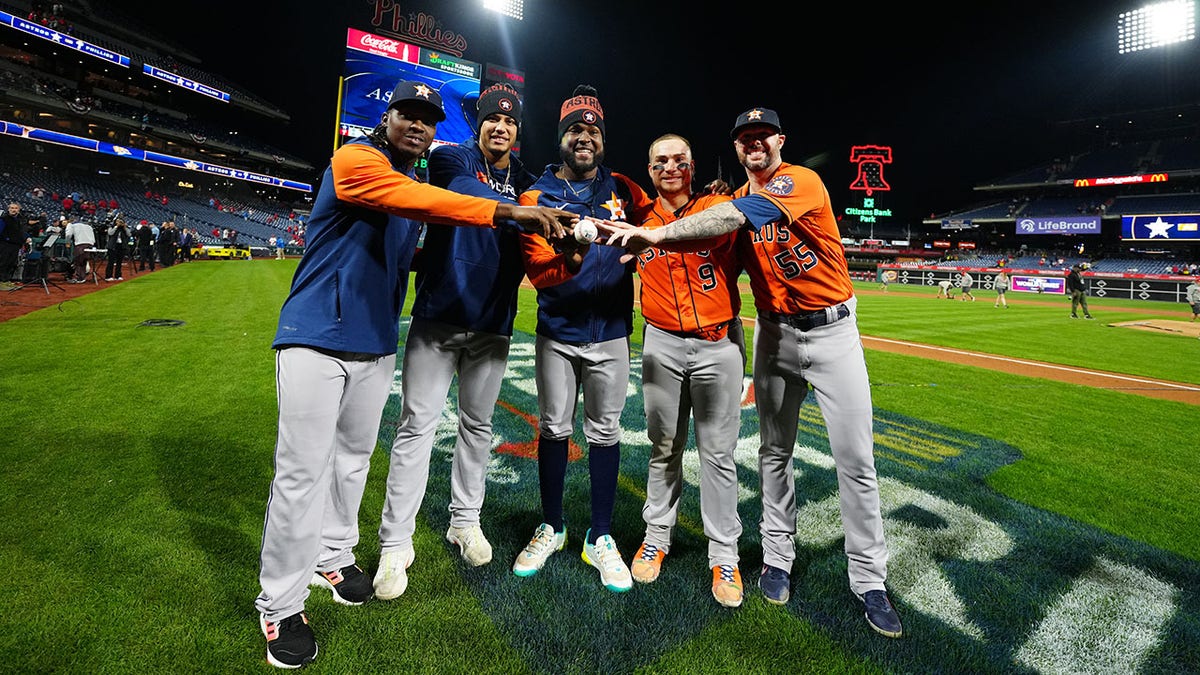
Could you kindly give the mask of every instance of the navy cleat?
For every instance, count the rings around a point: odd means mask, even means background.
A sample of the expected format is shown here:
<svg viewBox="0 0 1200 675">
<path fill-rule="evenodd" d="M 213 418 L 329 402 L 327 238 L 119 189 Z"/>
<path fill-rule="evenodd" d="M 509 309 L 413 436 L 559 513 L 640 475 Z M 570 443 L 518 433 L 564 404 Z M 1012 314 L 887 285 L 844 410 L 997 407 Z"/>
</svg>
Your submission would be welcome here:
<svg viewBox="0 0 1200 675">
<path fill-rule="evenodd" d="M 790 596 L 790 578 L 789 573 L 779 568 L 764 564 L 759 580 L 759 586 L 768 602 L 781 605 L 786 604 Z"/>
<path fill-rule="evenodd" d="M 858 598 L 865 604 L 865 617 L 873 629 L 880 634 L 890 638 L 900 638 L 903 633 L 902 625 L 897 613 L 885 590 L 870 590 Z"/>
</svg>

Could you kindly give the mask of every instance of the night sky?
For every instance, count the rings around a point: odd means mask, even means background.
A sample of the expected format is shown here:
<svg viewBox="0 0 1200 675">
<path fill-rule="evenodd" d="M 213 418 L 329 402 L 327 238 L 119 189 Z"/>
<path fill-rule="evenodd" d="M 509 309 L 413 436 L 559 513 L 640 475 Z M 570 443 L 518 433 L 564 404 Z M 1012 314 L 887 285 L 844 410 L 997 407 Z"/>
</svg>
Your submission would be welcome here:
<svg viewBox="0 0 1200 675">
<path fill-rule="evenodd" d="M 919 3 L 829 3 L 818 7 L 801 3 L 735 3 L 719 12 L 705 12 L 695 2 L 528 0 L 525 21 L 517 22 L 477 8 L 478 0 L 407 2 L 400 0 L 350 0 L 343 2 L 248 2 L 176 0 L 169 15 L 187 17 L 183 22 L 136 14 L 145 25 L 203 59 L 201 66 L 288 110 L 293 122 L 258 130 L 267 141 L 323 168 L 333 147 L 338 82 L 347 26 L 387 34 L 370 25 L 376 1 L 407 16 L 425 11 L 441 28 L 467 40 L 462 59 L 515 67 L 526 74 L 522 156 L 536 173 L 557 158 L 555 133 L 559 106 L 579 82 L 595 85 L 607 119 L 606 164 L 650 187 L 645 171 L 646 146 L 661 133 L 676 132 L 692 140 L 699 182 L 721 174 L 736 186 L 745 180 L 727 135 L 738 112 L 760 105 L 778 110 L 786 136 L 784 161 L 809 165 L 822 175 L 839 210 L 863 196 L 848 189 L 856 174 L 849 158 L 851 145 L 890 145 L 894 161 L 884 169 L 891 193 L 876 193 L 879 206 L 893 209 L 895 224 L 919 226 L 921 218 L 959 208 L 984 197 L 970 188 L 1068 154 L 1086 140 L 1060 123 L 1100 115 L 1174 106 L 1200 106 L 1200 47 L 1194 42 L 1117 58 L 1117 14 L 1142 5 L 1125 2 L 1063 3 L 1044 2 L 968 3 L 946 15 L 934 14 Z M 144 3 L 114 0 L 108 4 L 121 12 L 140 11 Z"/>
</svg>

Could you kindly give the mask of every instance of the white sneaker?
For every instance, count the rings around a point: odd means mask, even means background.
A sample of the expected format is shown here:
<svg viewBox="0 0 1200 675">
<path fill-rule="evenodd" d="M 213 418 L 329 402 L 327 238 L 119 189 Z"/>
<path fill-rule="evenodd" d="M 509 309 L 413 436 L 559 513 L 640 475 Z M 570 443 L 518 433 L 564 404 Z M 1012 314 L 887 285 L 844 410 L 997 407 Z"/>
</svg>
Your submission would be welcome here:
<svg viewBox="0 0 1200 675">
<path fill-rule="evenodd" d="M 615 592 L 623 592 L 631 589 L 633 583 L 630 571 L 622 559 L 613 539 L 610 535 L 604 535 L 598 538 L 594 545 L 588 544 L 587 539 L 590 534 L 590 529 L 585 537 L 581 558 L 586 562 L 599 570 L 602 583 L 609 590 Z"/>
<path fill-rule="evenodd" d="M 380 559 L 378 568 L 373 581 L 373 587 L 377 598 L 383 600 L 391 600 L 403 594 L 407 588 L 408 580 L 406 569 L 411 565 L 415 558 L 415 550 L 409 549 L 400 550 L 383 553 Z"/>
<path fill-rule="evenodd" d="M 472 566 L 480 566 L 491 561 L 492 557 L 492 547 L 477 524 L 463 528 L 450 527 L 446 534 L 446 540 L 453 544 L 457 544 L 460 548 L 461 557 Z"/>
<path fill-rule="evenodd" d="M 525 577 L 533 575 L 541 569 L 550 555 L 564 548 L 566 540 L 566 531 L 557 532 L 548 524 L 544 523 L 539 525 L 529 543 L 518 555 L 512 567 L 513 572 L 516 576 Z"/>
</svg>

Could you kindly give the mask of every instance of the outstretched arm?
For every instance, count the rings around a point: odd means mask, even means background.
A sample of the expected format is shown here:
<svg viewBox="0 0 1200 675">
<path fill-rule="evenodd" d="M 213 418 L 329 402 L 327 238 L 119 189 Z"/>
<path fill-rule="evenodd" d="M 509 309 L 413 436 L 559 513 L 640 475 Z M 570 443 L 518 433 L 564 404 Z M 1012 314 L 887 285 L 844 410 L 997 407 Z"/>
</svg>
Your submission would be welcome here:
<svg viewBox="0 0 1200 675">
<path fill-rule="evenodd" d="M 737 230 L 748 222 L 746 216 L 730 202 L 723 202 L 675 221 L 661 228 L 647 229 L 610 221 L 599 221 L 599 227 L 607 235 L 606 244 L 627 248 L 634 253 L 665 242 L 715 237 Z"/>
<path fill-rule="evenodd" d="M 493 224 L 499 225 L 506 220 L 515 222 L 523 231 L 542 234 L 546 239 L 562 239 L 567 231 L 578 219 L 578 215 L 559 209 L 542 206 L 520 206 L 501 201 L 496 208 Z"/>
</svg>

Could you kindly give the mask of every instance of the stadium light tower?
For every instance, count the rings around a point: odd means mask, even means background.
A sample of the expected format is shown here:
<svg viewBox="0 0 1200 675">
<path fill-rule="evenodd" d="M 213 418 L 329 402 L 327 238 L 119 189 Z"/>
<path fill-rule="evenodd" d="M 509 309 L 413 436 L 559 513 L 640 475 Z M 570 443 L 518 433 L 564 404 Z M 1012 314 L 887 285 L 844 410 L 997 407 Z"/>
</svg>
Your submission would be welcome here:
<svg viewBox="0 0 1200 675">
<path fill-rule="evenodd" d="M 482 0 L 482 4 L 485 9 L 491 10 L 518 20 L 523 20 L 523 12 L 524 0 Z"/>
<path fill-rule="evenodd" d="M 1195 0 L 1166 0 L 1131 11 L 1121 13 L 1118 18 L 1118 53 L 1122 54 L 1154 48 L 1189 40 L 1195 39 Z"/>
</svg>

